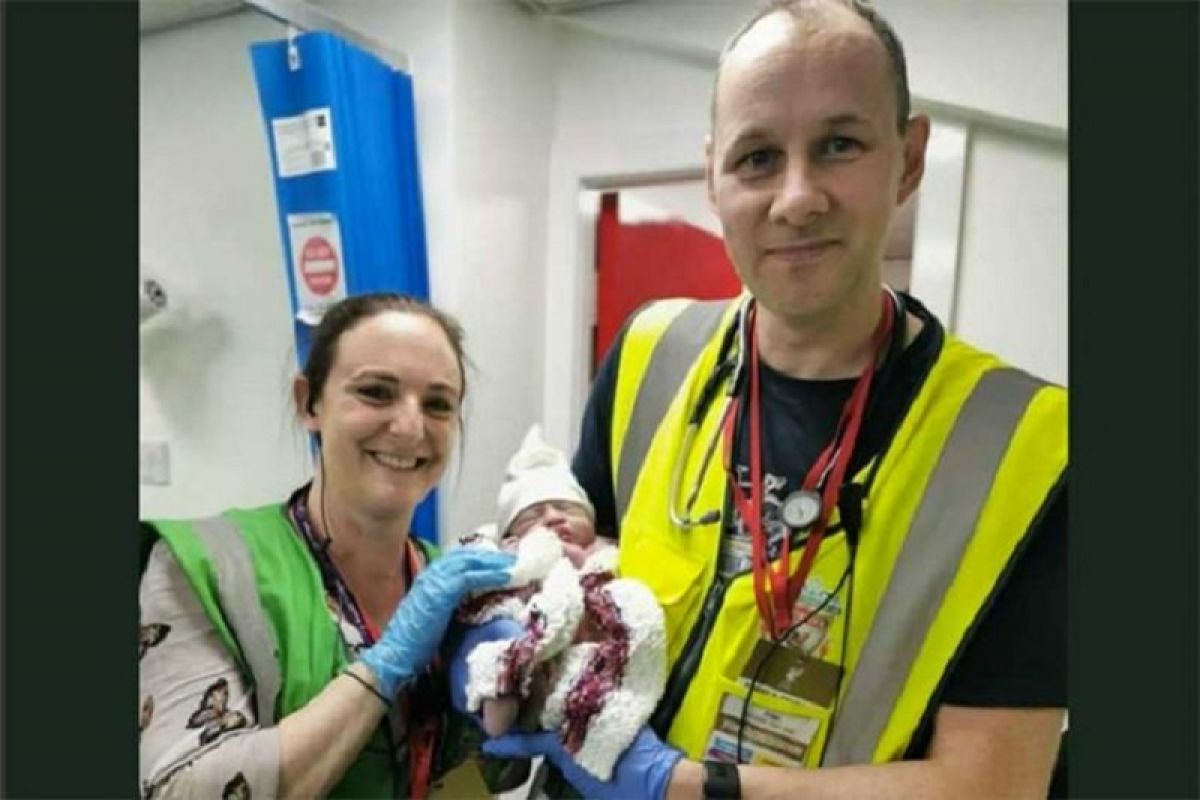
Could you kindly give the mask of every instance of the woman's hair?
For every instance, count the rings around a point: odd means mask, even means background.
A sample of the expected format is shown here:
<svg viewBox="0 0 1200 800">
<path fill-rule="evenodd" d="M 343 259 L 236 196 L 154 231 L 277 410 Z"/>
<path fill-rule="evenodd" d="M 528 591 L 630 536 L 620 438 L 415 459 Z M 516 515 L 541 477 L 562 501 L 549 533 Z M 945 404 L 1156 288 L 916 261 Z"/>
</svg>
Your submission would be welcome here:
<svg viewBox="0 0 1200 800">
<path fill-rule="evenodd" d="M 461 326 L 453 317 L 414 297 L 397 293 L 369 293 L 349 297 L 328 308 L 314 331 L 307 359 L 302 371 L 309 388 L 305 411 L 312 414 L 322 393 L 335 359 L 337 345 L 342 335 L 360 322 L 385 311 L 395 311 L 423 316 L 435 322 L 443 331 L 455 354 L 460 374 L 461 388 L 460 402 L 466 394 L 465 356 L 463 346 L 464 333 Z"/>
</svg>

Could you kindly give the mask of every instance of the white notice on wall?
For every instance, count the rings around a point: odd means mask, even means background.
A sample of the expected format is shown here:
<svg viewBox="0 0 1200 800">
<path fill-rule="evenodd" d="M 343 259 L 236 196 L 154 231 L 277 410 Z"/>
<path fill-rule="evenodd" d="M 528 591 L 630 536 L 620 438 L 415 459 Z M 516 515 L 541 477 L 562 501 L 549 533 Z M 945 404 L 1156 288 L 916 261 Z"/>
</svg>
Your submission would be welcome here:
<svg viewBox="0 0 1200 800">
<path fill-rule="evenodd" d="M 330 109 L 325 107 L 310 110 L 298 116 L 274 118 L 272 123 L 278 174 L 280 178 L 294 177 L 321 171 L 336 169 L 336 162 Z"/>
<path fill-rule="evenodd" d="M 298 303 L 297 316 L 310 324 L 319 319 L 326 308 L 347 296 L 342 244 L 337 216 L 328 212 L 287 214 L 294 280 Z"/>
</svg>

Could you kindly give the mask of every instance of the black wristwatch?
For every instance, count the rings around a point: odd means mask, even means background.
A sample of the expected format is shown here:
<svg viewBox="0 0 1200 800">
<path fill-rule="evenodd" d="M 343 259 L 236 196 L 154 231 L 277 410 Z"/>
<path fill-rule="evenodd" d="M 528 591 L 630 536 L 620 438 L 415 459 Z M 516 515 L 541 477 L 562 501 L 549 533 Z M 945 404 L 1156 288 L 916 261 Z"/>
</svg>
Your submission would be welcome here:
<svg viewBox="0 0 1200 800">
<path fill-rule="evenodd" d="M 702 794 L 703 800 L 739 800 L 741 796 L 740 787 L 740 779 L 737 765 L 723 762 L 707 760 L 703 762 L 705 773 Z"/>
</svg>

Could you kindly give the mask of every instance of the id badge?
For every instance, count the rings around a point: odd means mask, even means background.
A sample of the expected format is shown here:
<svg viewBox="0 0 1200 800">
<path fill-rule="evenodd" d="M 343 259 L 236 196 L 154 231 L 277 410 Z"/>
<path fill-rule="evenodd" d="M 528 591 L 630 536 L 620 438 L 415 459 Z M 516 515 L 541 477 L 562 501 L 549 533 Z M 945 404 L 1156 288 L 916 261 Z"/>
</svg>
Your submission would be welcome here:
<svg viewBox="0 0 1200 800">
<path fill-rule="evenodd" d="M 828 721 L 839 686 L 841 666 L 806 654 L 794 645 L 782 643 L 772 649 L 771 642 L 759 639 L 736 685 L 727 681 L 728 690 L 723 694 L 705 752 L 705 758 L 730 762 L 738 761 L 738 732 L 741 727 L 740 763 L 770 766 L 816 766 Z M 759 677 L 747 708 L 745 700 L 756 670 Z M 759 671 L 759 665 L 770 656 L 766 663 Z"/>
</svg>

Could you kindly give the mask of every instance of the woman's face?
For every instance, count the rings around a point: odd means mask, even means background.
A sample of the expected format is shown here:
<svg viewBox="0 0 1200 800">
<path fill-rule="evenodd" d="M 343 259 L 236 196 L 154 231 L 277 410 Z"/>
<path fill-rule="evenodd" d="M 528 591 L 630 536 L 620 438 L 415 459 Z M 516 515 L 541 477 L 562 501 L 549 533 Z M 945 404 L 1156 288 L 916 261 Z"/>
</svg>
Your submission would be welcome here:
<svg viewBox="0 0 1200 800">
<path fill-rule="evenodd" d="M 304 413 L 304 426 L 321 437 L 323 478 L 329 498 L 341 503 L 348 512 L 382 522 L 409 512 L 432 490 L 444 473 L 457 434 L 462 385 L 458 359 L 445 333 L 436 322 L 424 315 L 388 310 L 362 320 L 341 334 L 325 386 L 313 406 L 313 413 Z M 298 377 L 297 396 L 304 409 L 308 383 Z"/>
</svg>

